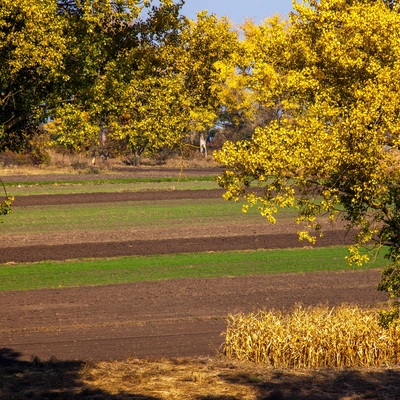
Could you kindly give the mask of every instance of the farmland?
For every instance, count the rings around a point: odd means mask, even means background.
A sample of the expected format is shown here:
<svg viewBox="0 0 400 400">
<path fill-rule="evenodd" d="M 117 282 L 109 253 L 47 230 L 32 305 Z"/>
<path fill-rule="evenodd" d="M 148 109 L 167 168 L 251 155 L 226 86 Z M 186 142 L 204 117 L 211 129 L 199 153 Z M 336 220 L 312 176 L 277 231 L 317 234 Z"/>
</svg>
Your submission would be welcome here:
<svg viewBox="0 0 400 400">
<path fill-rule="evenodd" d="M 240 205 L 223 201 L 213 181 L 203 178 L 214 174 L 213 170 L 192 171 L 186 181 L 181 179 L 179 170 L 162 171 L 162 176 L 173 181 L 150 182 L 160 172 L 137 169 L 130 174 L 145 180 L 134 183 L 124 176 L 10 176 L 5 178 L 9 194 L 19 191 L 12 214 L 5 219 L 1 227 L 1 249 L 0 334 L 3 360 L 16 359 L 26 362 L 37 356 L 41 360 L 55 359 L 73 363 L 83 360 L 124 360 L 130 357 L 141 359 L 152 357 L 215 357 L 221 348 L 227 315 L 234 312 L 246 312 L 268 308 L 288 309 L 299 302 L 305 305 L 355 303 L 362 306 L 372 306 L 385 301 L 386 296 L 376 291 L 380 274 L 378 269 L 351 269 L 345 265 L 343 247 L 350 239 L 340 227 L 330 227 L 316 249 L 312 249 L 297 240 L 295 229 L 290 223 L 290 210 L 283 215 L 277 226 L 265 223 L 254 210 L 245 215 L 240 212 Z"/>
<path fill-rule="evenodd" d="M 224 201 L 212 178 L 217 171 L 204 169 L 185 171 L 183 177 L 180 170 L 155 170 L 142 168 L 113 175 L 93 175 L 11 176 L 4 178 L 11 196 L 18 190 L 13 212 L 2 225 L 0 261 L 3 265 L 1 301 L 5 305 L 2 330 L 4 335 L 11 334 L 12 341 L 25 343 L 20 353 L 48 358 L 52 356 L 73 359 L 82 354 L 91 359 L 121 359 L 127 356 L 182 356 L 215 354 L 223 341 L 219 334 L 224 330 L 226 314 L 236 311 L 250 311 L 256 308 L 271 307 L 288 308 L 298 302 L 310 304 L 322 302 L 332 304 L 355 301 L 372 306 L 386 297 L 374 290 L 380 278 L 377 270 L 349 270 L 344 261 L 344 246 L 351 238 L 339 227 L 329 227 L 315 250 L 299 242 L 288 211 L 283 214 L 280 223 L 273 225 L 264 222 L 255 209 L 246 214 L 240 212 L 241 204 Z M 59 347 L 60 337 L 67 341 L 73 340 L 81 345 Z M 174 329 L 177 333 L 170 343 L 162 341 L 163 334 L 171 335 Z M 102 187 L 114 185 L 115 192 L 103 192 Z M 151 328 L 154 333 L 149 341 L 146 333 Z M 85 330 L 84 338 L 79 337 L 83 326 Z M 311 274 L 296 275 L 297 270 Z M 60 186 L 63 193 L 53 193 Z M 110 327 L 116 329 L 110 338 Z M 98 346 L 85 346 L 88 341 Z M 10 298 L 8 290 L 15 290 Z M 85 192 L 86 184 L 92 190 Z M 116 344 L 118 335 L 122 342 Z M 36 194 L 29 194 L 34 187 Z"/>
<path fill-rule="evenodd" d="M 266 7 L 261 7 L 252 18 L 236 26 L 230 16 L 235 7 L 228 7 L 224 17 L 196 7 L 196 18 L 185 16 L 185 0 L 31 0 L 3 0 L 0 9 L 0 309 L 0 400 L 46 399 L 147 400 L 400 399 L 400 259 L 400 3 L 396 1 L 293 0 L 291 13 L 264 19 Z M 240 9 L 249 15 L 250 4 Z"/>
</svg>

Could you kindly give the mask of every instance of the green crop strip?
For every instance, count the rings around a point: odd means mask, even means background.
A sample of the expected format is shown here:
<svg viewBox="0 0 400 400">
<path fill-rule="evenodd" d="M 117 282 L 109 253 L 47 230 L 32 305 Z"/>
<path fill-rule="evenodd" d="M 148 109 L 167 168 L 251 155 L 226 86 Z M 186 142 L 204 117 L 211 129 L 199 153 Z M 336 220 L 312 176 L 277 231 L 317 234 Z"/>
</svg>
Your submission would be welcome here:
<svg viewBox="0 0 400 400">
<path fill-rule="evenodd" d="M 147 183 L 177 182 L 215 182 L 215 178 L 212 176 L 202 176 L 194 177 L 192 176 L 188 177 L 183 176 L 179 177 L 147 178 L 108 178 L 98 179 L 71 179 L 49 180 L 40 180 L 9 182 L 4 182 L 5 186 L 15 187 L 16 186 L 30 186 L 75 185 L 101 185 L 106 183 L 115 184 Z"/>
<path fill-rule="evenodd" d="M 187 177 L 183 176 L 181 177 L 175 177 L 153 178 L 120 178 L 90 179 L 91 180 L 83 179 L 55 180 L 42 181 L 29 181 L 5 182 L 5 186 L 39 186 L 62 185 L 81 185 L 92 184 L 101 185 L 106 183 L 115 184 L 147 183 L 179 182 L 193 182 L 197 181 L 204 182 L 216 181 L 213 176 L 196 177 Z"/>
<path fill-rule="evenodd" d="M 257 207 L 251 208 L 247 214 L 241 213 L 241 203 L 228 202 L 222 199 L 197 199 L 142 201 L 85 204 L 20 207 L 14 209 L 0 231 L 0 235 L 25 234 L 44 232 L 107 230 L 135 229 L 147 227 L 154 227 L 210 225 L 236 223 L 252 223 L 258 225 L 267 223 L 260 217 Z M 281 217 L 292 214 L 285 209 Z"/>
<path fill-rule="evenodd" d="M 15 182 L 6 184 L 10 196 L 24 196 L 33 195 L 56 194 L 90 193 L 107 192 L 134 192 L 145 191 L 198 190 L 218 189 L 218 186 L 212 177 L 205 177 L 193 178 L 191 177 L 179 179 L 175 178 L 145 179 L 138 178 L 126 179 L 88 180 L 83 181 L 79 180 L 36 182 Z"/>
<path fill-rule="evenodd" d="M 46 262 L 26 264 L 0 265 L 0 290 L 23 290 L 45 288 L 57 288 L 125 283 L 144 281 L 156 281 L 169 279 L 229 277 L 278 273 L 303 273 L 315 271 L 326 271 L 349 270 L 344 258 L 347 253 L 347 249 L 343 247 L 328 247 L 324 248 L 254 251 L 181 254 L 154 256 L 140 256 L 109 259 L 88 260 L 61 262 Z M 381 254 L 377 259 L 369 264 L 368 268 L 382 267 L 386 262 Z"/>
</svg>

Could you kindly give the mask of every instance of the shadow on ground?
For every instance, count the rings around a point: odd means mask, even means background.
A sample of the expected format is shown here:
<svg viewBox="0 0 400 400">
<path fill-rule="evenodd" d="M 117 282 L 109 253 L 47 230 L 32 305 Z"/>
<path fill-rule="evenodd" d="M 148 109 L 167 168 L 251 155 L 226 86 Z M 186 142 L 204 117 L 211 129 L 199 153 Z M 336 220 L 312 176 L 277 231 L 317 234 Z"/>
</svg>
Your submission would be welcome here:
<svg viewBox="0 0 400 400">
<path fill-rule="evenodd" d="M 313 370 L 271 370 L 266 373 L 259 369 L 256 373 L 227 374 L 224 378 L 226 382 L 252 386 L 257 394 L 257 400 L 339 400 L 364 400 L 391 400 L 400 399 L 400 369 L 370 368 L 361 369 L 335 369 Z M 229 398 L 221 397 L 203 397 L 196 400 L 224 400 Z"/>
<path fill-rule="evenodd" d="M 81 372 L 85 367 L 85 363 L 78 361 L 61 361 L 53 360 L 42 362 L 38 359 L 34 358 L 30 362 L 20 360 L 20 354 L 10 349 L 4 348 L 0 350 L 0 400 L 7 400 L 78 400 L 160 400 L 154 397 L 138 395 L 131 393 L 120 393 L 115 395 L 91 388 L 87 387 L 81 380 Z"/>
<path fill-rule="evenodd" d="M 201 400 L 241 400 L 245 399 L 262 400 L 388 400 L 400 399 L 400 368 L 325 369 L 321 370 L 277 370 L 248 363 L 232 363 L 228 361 L 209 361 L 201 363 L 193 360 L 188 364 L 193 373 L 200 367 L 202 371 L 209 369 L 211 378 L 205 376 L 204 382 L 196 380 L 196 385 L 200 385 L 204 395 L 187 392 L 179 394 L 173 389 L 184 384 L 186 373 L 180 377 L 167 376 L 167 380 L 171 378 L 171 387 L 164 387 L 162 398 L 144 394 L 149 390 L 149 384 L 142 380 L 140 389 L 135 383 L 134 377 L 136 368 L 134 363 L 130 374 L 124 375 L 122 381 L 117 379 L 115 366 L 106 365 L 108 381 L 114 392 L 125 385 L 126 390 L 115 394 L 89 386 L 91 374 L 86 371 L 93 371 L 91 364 L 79 361 L 65 361 L 51 360 L 43 362 L 35 358 L 30 361 L 21 360 L 21 354 L 3 347 L 0 351 L 0 400 L 21 400 L 25 399 L 42 400 L 161 400 L 168 399 L 169 394 L 175 393 L 172 397 L 176 400 L 182 399 Z M 168 372 L 155 362 L 155 367 L 149 371 L 148 377 L 161 377 Z M 203 386 L 211 379 L 211 387 Z M 234 389 L 241 388 L 241 394 Z"/>
</svg>

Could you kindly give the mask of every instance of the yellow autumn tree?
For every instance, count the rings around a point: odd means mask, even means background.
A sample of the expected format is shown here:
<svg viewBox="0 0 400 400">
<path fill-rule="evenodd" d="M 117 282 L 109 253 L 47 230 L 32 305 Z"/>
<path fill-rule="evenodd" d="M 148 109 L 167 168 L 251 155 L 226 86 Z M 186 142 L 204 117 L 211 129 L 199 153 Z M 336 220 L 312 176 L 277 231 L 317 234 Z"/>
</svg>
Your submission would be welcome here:
<svg viewBox="0 0 400 400">
<path fill-rule="evenodd" d="M 99 89 L 102 85 L 109 64 L 113 65 L 120 54 L 138 46 L 140 25 L 138 17 L 142 10 L 149 5 L 150 1 L 132 0 L 120 0 L 108 1 L 58 0 L 57 5 L 57 14 L 62 21 L 65 49 L 63 53 L 64 73 L 67 79 L 54 81 L 55 95 L 47 99 L 46 108 L 51 119 L 45 127 L 51 138 L 50 145 L 74 152 L 95 153 L 100 145 L 100 138 L 110 110 L 106 107 L 113 101 L 109 98 L 109 93 L 105 92 L 99 98 Z"/>
<path fill-rule="evenodd" d="M 53 80 L 56 76 L 62 81 L 63 71 L 63 54 L 65 50 L 65 42 L 62 29 L 62 19 L 57 13 L 57 2 L 53 0 L 1 0 L 0 5 L 0 145 L 0 152 L 7 149 L 18 151 L 26 144 L 26 137 L 32 134 L 43 119 L 43 110 L 40 106 L 46 101 Z"/>
<path fill-rule="evenodd" d="M 296 4 L 288 22 L 273 18 L 258 26 L 248 22 L 244 28 L 245 38 L 243 45 L 249 61 L 249 89 L 254 92 L 260 104 L 277 111 L 277 117 L 268 126 L 256 129 L 251 140 L 225 144 L 222 150 L 216 153 L 216 159 L 227 168 L 219 178 L 219 184 L 227 189 L 225 197 L 231 199 L 245 198 L 250 206 L 258 205 L 263 216 L 273 223 L 279 208 L 296 206 L 298 210 L 297 222 L 304 225 L 299 231 L 300 238 L 315 241 L 322 216 L 329 215 L 330 219 L 345 218 L 349 228 L 358 228 L 354 243 L 350 248 L 349 262 L 359 264 L 369 260 L 368 254 L 360 254 L 360 247 L 374 239 L 378 246 L 389 246 L 388 257 L 392 263 L 383 274 L 380 288 L 395 296 L 400 296 L 400 138 L 400 16 L 397 2 L 358 0 L 305 0 Z"/>
<path fill-rule="evenodd" d="M 248 138 L 252 133 L 255 127 L 265 126 L 276 114 L 275 110 L 268 108 L 263 104 L 258 101 L 258 95 L 257 91 L 251 88 L 255 81 L 253 77 L 252 61 L 250 52 L 246 51 L 247 42 L 237 41 L 232 54 L 215 64 L 219 74 L 218 96 L 220 104 L 218 119 L 218 124 L 223 128 L 219 130 L 222 137 L 236 141 L 240 139 Z M 248 22 L 246 27 L 256 27 L 252 22 Z"/>
<path fill-rule="evenodd" d="M 192 133 L 207 136 L 208 131 L 217 121 L 222 107 L 226 104 L 227 96 L 227 88 L 225 84 L 230 75 L 238 47 L 238 33 L 227 18 L 218 19 L 216 15 L 203 11 L 198 13 L 195 20 L 190 20 L 181 33 L 182 43 L 181 52 L 178 60 L 180 71 L 190 103 L 190 114 L 189 129 Z"/>
<path fill-rule="evenodd" d="M 205 132 L 216 123 L 223 100 L 222 94 L 226 77 L 220 64 L 229 65 L 238 43 L 237 34 L 226 19 L 219 20 L 215 15 L 209 15 L 205 12 L 199 13 L 196 21 L 190 21 L 179 13 L 183 2 L 164 0 L 159 5 L 149 10 L 144 20 L 135 20 L 125 33 L 122 48 L 112 53 L 99 67 L 92 70 L 93 79 L 83 80 L 80 73 L 76 78 L 83 82 L 83 90 L 76 92 L 72 103 L 63 103 L 53 111 L 54 120 L 46 126 L 57 144 L 75 151 L 93 148 L 98 144 L 101 130 L 119 152 L 127 154 L 131 162 L 139 162 L 140 156 L 145 153 L 149 154 L 176 149 L 186 144 L 191 133 Z"/>
<path fill-rule="evenodd" d="M 188 98 L 180 65 L 182 42 L 181 33 L 188 21 L 180 15 L 181 4 L 166 0 L 148 12 L 147 19 L 139 24 L 140 40 L 136 45 L 126 49 L 107 65 L 103 76 L 95 87 L 96 94 L 95 101 L 102 110 L 104 126 L 106 127 L 108 139 L 118 144 L 121 151 L 128 155 L 130 161 L 138 163 L 142 154 L 152 154 L 165 150 L 177 148 L 188 132 L 189 110 Z"/>
<path fill-rule="evenodd" d="M 232 68 L 234 55 L 238 44 L 238 37 L 227 18 L 218 19 L 215 15 L 199 12 L 195 21 L 180 15 L 181 2 L 164 1 L 159 8 L 153 8 L 141 30 L 141 40 L 140 45 L 124 53 L 111 64 L 98 91 L 101 98 L 101 93 L 112 93 L 110 105 L 110 138 L 127 144 L 137 158 L 144 152 L 153 153 L 164 149 L 175 149 L 186 145 L 189 137 L 195 134 L 205 134 L 217 121 L 224 98 L 227 77 L 226 68 Z"/>
<path fill-rule="evenodd" d="M 190 21 L 180 14 L 183 1 L 162 0 L 147 10 L 141 19 L 136 13 L 127 12 L 133 7 L 123 8 L 118 12 L 110 6 L 111 2 L 81 2 L 81 7 L 66 8 L 64 12 L 73 33 L 68 41 L 71 54 L 66 54 L 71 78 L 62 88 L 63 99 L 73 99 L 73 101 L 61 101 L 52 111 L 52 121 L 45 127 L 52 135 L 53 143 L 73 151 L 91 151 L 100 145 L 100 134 L 104 135 L 116 151 L 127 155 L 137 162 L 143 153 L 153 154 L 165 149 L 174 149 L 180 146 L 192 129 L 204 129 L 214 124 L 219 105 L 215 91 L 216 85 L 220 83 L 218 70 L 214 65 L 217 61 L 221 61 L 235 44 L 229 23 L 203 13 L 198 21 Z M 137 4 L 136 12 L 142 3 L 131 0 L 130 4 Z M 146 2 L 150 7 L 153 2 Z"/>
<path fill-rule="evenodd" d="M 43 120 L 44 115 L 41 104 L 46 101 L 51 83 L 54 78 L 63 79 L 63 53 L 65 49 L 65 43 L 62 33 L 62 20 L 57 14 L 57 3 L 52 0 L 33 0 L 28 2 L 23 0 L 1 0 L 0 5 L 0 147 L 0 152 L 7 150 L 18 151 L 29 143 L 29 139 L 36 133 L 38 126 Z M 4 194 L 0 201 L 0 215 L 5 215 L 10 212 L 13 199 L 8 196 L 4 184 L 0 181 Z"/>
</svg>

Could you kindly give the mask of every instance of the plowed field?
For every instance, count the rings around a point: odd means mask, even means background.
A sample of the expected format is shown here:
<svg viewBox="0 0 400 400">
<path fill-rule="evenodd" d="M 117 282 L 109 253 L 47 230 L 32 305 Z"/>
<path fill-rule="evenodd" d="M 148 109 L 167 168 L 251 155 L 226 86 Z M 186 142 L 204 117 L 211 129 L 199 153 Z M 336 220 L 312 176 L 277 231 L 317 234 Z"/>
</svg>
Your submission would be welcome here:
<svg viewBox="0 0 400 400">
<path fill-rule="evenodd" d="M 352 303 L 372 305 L 385 300 L 386 296 L 376 291 L 380 273 L 374 269 L 331 273 L 287 274 L 268 276 L 253 276 L 237 278 L 187 279 L 91 287 L 0 293 L 0 347 L 19 354 L 20 359 L 30 359 L 34 355 L 46 360 L 52 357 L 62 360 L 100 360 L 125 359 L 130 356 L 138 357 L 165 356 L 202 356 L 215 355 L 223 340 L 220 334 L 225 328 L 225 319 L 228 313 L 253 310 L 268 307 L 289 308 L 297 302 L 308 305 Z M 108 257 L 137 254 L 160 254 L 197 251 L 242 250 L 264 248 L 281 248 L 305 246 L 298 242 L 294 228 L 285 223 L 275 226 L 267 225 L 263 227 L 226 225 L 213 227 L 212 231 L 205 228 L 175 230 L 171 227 L 129 231 L 75 232 L 52 234 L 4 236 L 0 245 L 0 263 L 95 257 Z M 223 193 L 218 190 L 132 193 L 108 193 L 19 197 L 15 203 L 15 210 L 32 205 L 75 204 L 128 201 L 156 201 L 177 196 L 181 199 L 219 197 Z M 318 245 L 323 246 L 347 243 L 349 239 L 344 230 L 329 230 Z M 9 176 L 6 180 L 18 179 Z M 49 177 L 35 177 L 39 180 Z"/>
</svg>

